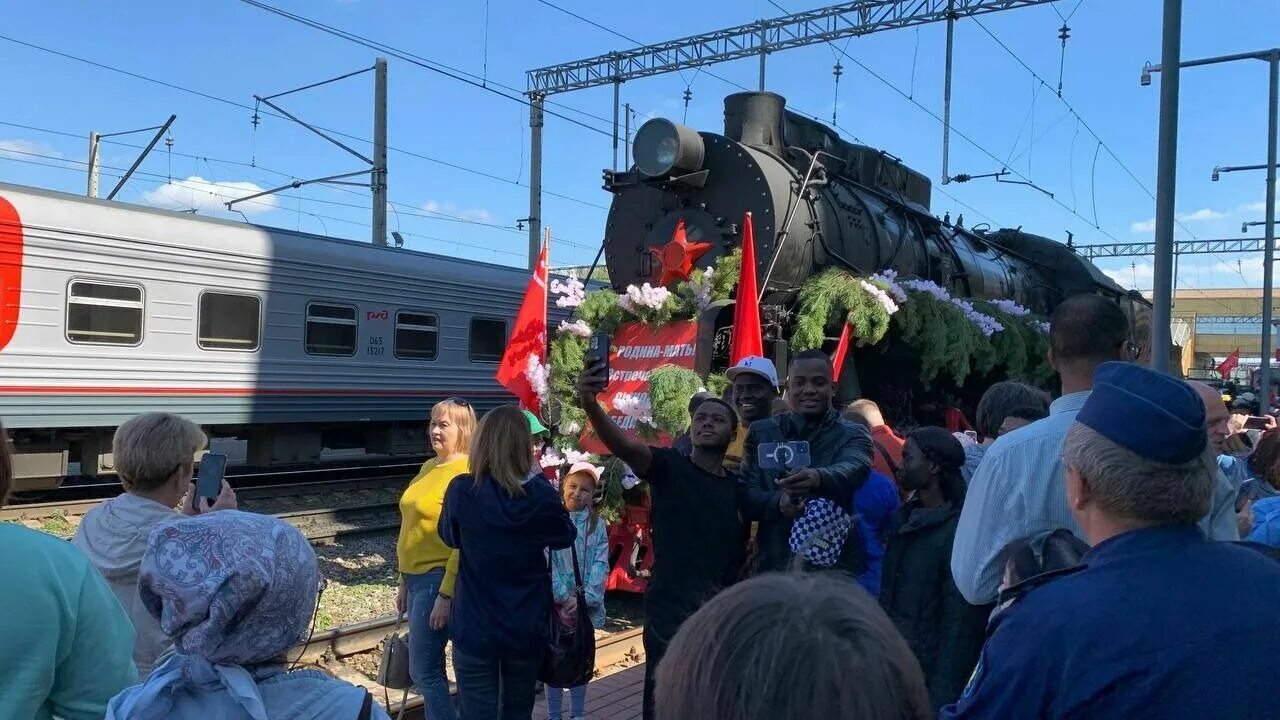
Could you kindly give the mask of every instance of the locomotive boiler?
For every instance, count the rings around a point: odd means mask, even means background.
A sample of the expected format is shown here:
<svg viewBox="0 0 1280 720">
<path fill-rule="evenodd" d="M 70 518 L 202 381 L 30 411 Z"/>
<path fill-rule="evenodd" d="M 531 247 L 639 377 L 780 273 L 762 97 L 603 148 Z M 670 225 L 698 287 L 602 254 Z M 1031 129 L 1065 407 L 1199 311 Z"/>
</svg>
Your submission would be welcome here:
<svg viewBox="0 0 1280 720">
<path fill-rule="evenodd" d="M 1126 291 L 1063 243 L 1016 229 L 998 229 L 939 218 L 931 212 L 931 181 L 887 152 L 848 142 L 827 126 L 787 110 L 783 96 L 765 92 L 745 92 L 726 97 L 724 133 L 692 130 L 665 119 L 650 119 L 634 135 L 634 165 L 625 172 L 605 172 L 605 188 L 614 194 L 607 222 L 605 253 L 611 282 L 617 290 L 646 282 L 657 284 L 662 264 L 649 249 L 667 246 L 681 222 L 689 244 L 708 243 L 692 266 L 701 269 L 740 246 L 743 212 L 752 212 L 765 337 L 774 341 L 765 350 L 785 368 L 788 316 L 802 282 L 832 265 L 862 275 L 893 268 L 901 276 L 933 280 L 961 298 L 1010 299 L 1046 317 L 1065 297 L 1092 292 L 1115 300 L 1130 319 L 1133 345 L 1145 356 L 1151 305 L 1136 292 Z M 699 370 L 723 368 L 732 309 L 714 308 L 700 319 Z M 843 373 L 842 396 L 863 394 L 859 386 L 889 378 L 882 370 L 891 366 L 900 374 L 904 358 L 855 355 L 856 373 Z M 834 317 L 828 335 L 838 334 L 838 322 Z"/>
</svg>

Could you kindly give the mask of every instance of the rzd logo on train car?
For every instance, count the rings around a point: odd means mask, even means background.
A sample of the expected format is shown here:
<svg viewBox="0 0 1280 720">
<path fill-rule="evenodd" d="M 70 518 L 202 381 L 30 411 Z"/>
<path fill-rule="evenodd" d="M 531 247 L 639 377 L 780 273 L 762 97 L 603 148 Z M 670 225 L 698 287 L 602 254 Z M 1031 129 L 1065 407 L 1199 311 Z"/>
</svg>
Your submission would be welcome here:
<svg viewBox="0 0 1280 720">
<path fill-rule="evenodd" d="M 366 311 L 366 319 L 370 321 L 375 320 L 389 320 L 389 311 L 385 309 L 381 310 L 373 311 Z"/>
</svg>

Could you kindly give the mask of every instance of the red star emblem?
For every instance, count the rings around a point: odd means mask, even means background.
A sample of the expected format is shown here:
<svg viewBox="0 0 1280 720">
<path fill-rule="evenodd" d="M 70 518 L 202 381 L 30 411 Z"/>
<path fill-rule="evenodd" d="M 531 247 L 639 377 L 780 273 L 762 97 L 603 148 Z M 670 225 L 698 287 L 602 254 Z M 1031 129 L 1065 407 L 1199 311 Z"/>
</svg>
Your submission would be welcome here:
<svg viewBox="0 0 1280 720">
<path fill-rule="evenodd" d="M 685 222 L 683 218 L 678 221 L 671 240 L 665 245 L 648 248 L 654 260 L 654 276 L 657 280 L 657 286 L 664 287 L 676 279 L 688 280 L 698 259 L 712 248 L 711 243 L 688 243 Z"/>
</svg>

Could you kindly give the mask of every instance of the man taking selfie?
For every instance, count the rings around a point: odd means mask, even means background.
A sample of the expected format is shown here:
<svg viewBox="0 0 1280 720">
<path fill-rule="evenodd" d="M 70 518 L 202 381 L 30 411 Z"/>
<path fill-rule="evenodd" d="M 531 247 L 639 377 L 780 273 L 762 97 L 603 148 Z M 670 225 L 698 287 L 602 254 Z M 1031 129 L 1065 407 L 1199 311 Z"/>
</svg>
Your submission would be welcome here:
<svg viewBox="0 0 1280 720">
<path fill-rule="evenodd" d="M 739 511 L 741 487 L 737 475 L 724 469 L 724 456 L 737 428 L 737 416 L 727 402 L 712 396 L 693 409 L 689 434 L 691 448 L 688 455 L 672 448 L 651 447 L 623 433 L 595 397 L 606 389 L 608 372 L 604 361 L 589 362 L 578 382 L 579 399 L 596 434 L 610 452 L 629 465 L 637 476 L 648 481 L 652 506 L 651 517 L 654 563 L 645 594 L 645 624 L 643 642 L 647 656 L 642 714 L 646 720 L 653 718 L 653 681 L 655 670 L 680 624 L 721 589 L 739 579 L 745 560 L 745 527 Z"/>
<path fill-rule="evenodd" d="M 752 423 L 746 439 L 743 462 L 743 482 L 748 519 L 760 521 L 757 537 L 757 572 L 788 570 L 797 557 L 808 570 L 839 570 L 855 577 L 863 569 L 864 557 L 858 532 L 851 532 L 854 495 L 867 477 L 871 465 L 872 443 L 869 431 L 842 418 L 831 406 L 835 390 L 831 360 L 820 350 L 807 350 L 793 356 L 788 368 L 787 389 L 793 411 Z"/>
</svg>

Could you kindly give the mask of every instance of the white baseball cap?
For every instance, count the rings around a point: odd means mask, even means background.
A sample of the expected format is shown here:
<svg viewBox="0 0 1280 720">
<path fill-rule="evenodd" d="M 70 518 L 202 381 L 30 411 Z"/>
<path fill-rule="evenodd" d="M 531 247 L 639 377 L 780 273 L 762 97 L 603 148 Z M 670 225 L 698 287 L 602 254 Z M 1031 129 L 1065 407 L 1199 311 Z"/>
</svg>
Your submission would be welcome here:
<svg viewBox="0 0 1280 720">
<path fill-rule="evenodd" d="M 729 381 L 733 382 L 738 375 L 745 373 L 755 374 L 765 379 L 776 389 L 779 383 L 777 371 L 773 362 L 766 358 L 759 356 L 746 356 L 734 366 L 728 370 L 726 374 Z"/>
</svg>

